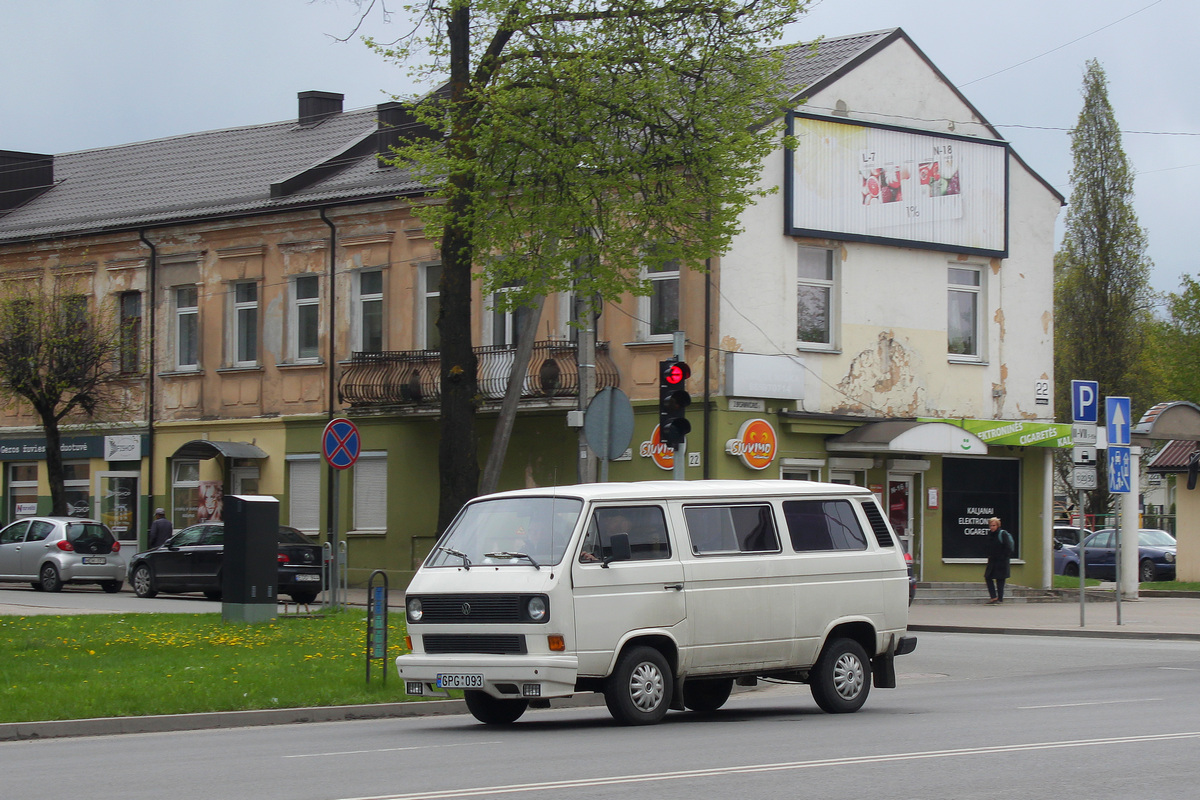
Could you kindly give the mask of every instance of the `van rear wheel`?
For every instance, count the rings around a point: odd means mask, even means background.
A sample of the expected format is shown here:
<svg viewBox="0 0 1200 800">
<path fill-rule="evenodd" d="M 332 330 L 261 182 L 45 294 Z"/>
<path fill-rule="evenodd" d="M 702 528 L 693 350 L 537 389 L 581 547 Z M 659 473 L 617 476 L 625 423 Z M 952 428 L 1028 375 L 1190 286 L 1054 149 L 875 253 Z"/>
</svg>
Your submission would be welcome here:
<svg viewBox="0 0 1200 800">
<path fill-rule="evenodd" d="M 618 661 L 615 671 L 605 680 L 604 689 L 605 700 L 610 713 L 619 724 L 628 725 L 654 724 L 662 720 L 670 706 L 673 690 L 673 677 L 666 658 L 657 650 L 648 646 L 636 646 L 625 652 Z"/>
<path fill-rule="evenodd" d="M 685 708 L 700 713 L 711 713 L 721 708 L 728 699 L 731 693 L 733 685 L 733 679 L 689 679 L 683 683 L 683 701 Z"/>
<path fill-rule="evenodd" d="M 810 673 L 809 678 L 811 692 L 819 707 L 827 713 L 849 713 L 857 711 L 865 702 L 871 686 L 871 667 L 865 651 L 859 643 L 851 639 L 839 638 L 828 643 L 824 651 Z"/>
<path fill-rule="evenodd" d="M 482 691 L 474 690 L 466 690 L 463 695 L 467 708 L 476 719 L 484 724 L 503 725 L 511 724 L 521 717 L 528 707 L 528 701 L 519 699 L 503 699 L 495 698 Z"/>
</svg>

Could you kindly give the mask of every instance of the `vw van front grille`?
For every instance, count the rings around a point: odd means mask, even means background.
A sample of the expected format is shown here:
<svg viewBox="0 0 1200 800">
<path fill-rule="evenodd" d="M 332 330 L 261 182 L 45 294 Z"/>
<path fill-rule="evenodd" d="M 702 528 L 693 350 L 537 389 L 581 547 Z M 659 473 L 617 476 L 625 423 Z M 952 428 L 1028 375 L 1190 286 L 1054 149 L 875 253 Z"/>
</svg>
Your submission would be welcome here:
<svg viewBox="0 0 1200 800">
<path fill-rule="evenodd" d="M 425 634 L 422 639 L 425 654 L 459 654 L 463 653 L 505 655 L 521 655 L 527 653 L 525 636 L 517 634 Z"/>
<path fill-rule="evenodd" d="M 521 615 L 520 595 L 488 594 L 454 594 L 452 595 L 418 595 L 423 609 L 422 623 L 440 624 L 451 623 L 515 623 L 525 621 Z"/>
</svg>

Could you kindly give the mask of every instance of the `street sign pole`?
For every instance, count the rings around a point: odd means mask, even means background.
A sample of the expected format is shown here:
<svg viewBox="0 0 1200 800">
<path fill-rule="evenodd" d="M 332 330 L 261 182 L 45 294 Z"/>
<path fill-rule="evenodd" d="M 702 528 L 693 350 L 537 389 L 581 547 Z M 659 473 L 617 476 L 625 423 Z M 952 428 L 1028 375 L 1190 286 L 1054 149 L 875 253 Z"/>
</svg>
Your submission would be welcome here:
<svg viewBox="0 0 1200 800">
<path fill-rule="evenodd" d="M 1079 567 L 1079 589 L 1080 627 L 1086 627 L 1086 593 L 1085 588 L 1086 568 L 1084 542 L 1084 533 L 1086 525 L 1085 487 L 1096 489 L 1095 445 L 1097 441 L 1096 435 L 1099 412 L 1098 382 L 1085 380 L 1071 380 L 1073 445 L 1091 445 L 1092 467 L 1082 467 L 1076 465 L 1073 469 L 1074 488 L 1078 491 Z M 1074 454 L 1086 453 L 1088 448 L 1074 448 Z M 1083 479 L 1090 469 L 1090 484 Z"/>
<path fill-rule="evenodd" d="M 330 525 L 328 533 L 330 556 L 328 568 L 329 598 L 328 607 L 335 610 L 342 608 L 347 600 L 341 584 L 342 566 L 337 538 L 337 530 L 339 518 L 340 473 L 355 464 L 361 452 L 361 437 L 354 423 L 347 419 L 335 418 L 327 424 L 322 435 L 322 453 L 330 471 Z"/>
</svg>

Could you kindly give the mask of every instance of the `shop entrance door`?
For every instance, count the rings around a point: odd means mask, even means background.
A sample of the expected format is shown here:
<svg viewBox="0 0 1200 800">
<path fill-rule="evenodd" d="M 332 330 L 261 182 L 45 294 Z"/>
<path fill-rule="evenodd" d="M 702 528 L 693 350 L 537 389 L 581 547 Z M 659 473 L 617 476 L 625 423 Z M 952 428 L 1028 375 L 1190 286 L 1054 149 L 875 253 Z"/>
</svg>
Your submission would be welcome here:
<svg viewBox="0 0 1200 800">
<path fill-rule="evenodd" d="M 913 553 L 914 521 L 914 477 L 910 475 L 893 475 L 888 476 L 887 500 L 889 520 L 896 534 L 902 541 L 907 553 Z"/>
<path fill-rule="evenodd" d="M 140 485 L 140 474 L 135 471 L 97 472 L 95 488 L 95 494 L 99 507 L 99 520 L 108 526 L 123 548 L 132 554 L 139 550 L 139 534 L 143 533 L 139 511 L 141 502 Z"/>
</svg>

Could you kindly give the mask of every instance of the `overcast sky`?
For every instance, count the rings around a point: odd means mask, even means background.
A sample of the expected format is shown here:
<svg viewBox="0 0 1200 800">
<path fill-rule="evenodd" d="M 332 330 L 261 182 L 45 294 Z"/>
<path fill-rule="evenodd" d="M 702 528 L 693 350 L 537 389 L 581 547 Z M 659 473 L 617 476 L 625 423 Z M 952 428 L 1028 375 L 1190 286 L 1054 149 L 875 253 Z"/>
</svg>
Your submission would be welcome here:
<svg viewBox="0 0 1200 800">
<path fill-rule="evenodd" d="M 357 7 L 349 0 L 201 0 L 149 4 L 144 0 L 0 0 L 0 24 L 6 35 L 0 54 L 0 149 L 54 154 L 215 129 L 295 118 L 297 92 L 314 89 L 344 93 L 346 109 L 368 107 L 410 90 L 403 73 L 357 42 L 339 43 L 354 27 Z M 1151 285 L 1158 291 L 1178 291 L 1180 274 L 1196 275 L 1200 268 L 1191 235 L 1200 225 L 1200 96 L 1196 41 L 1200 25 L 1200 2 L 1193 0 L 852 0 L 821 0 L 785 36 L 790 41 L 900 27 L 1044 179 L 1069 198 L 1071 158 L 1067 131 L 1077 120 L 1084 63 L 1097 57 L 1108 73 L 1110 98 L 1123 131 L 1125 150 L 1136 171 L 1136 208 L 1155 264 Z M 382 40 L 399 32 L 376 17 L 365 30 Z"/>
</svg>

